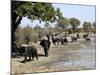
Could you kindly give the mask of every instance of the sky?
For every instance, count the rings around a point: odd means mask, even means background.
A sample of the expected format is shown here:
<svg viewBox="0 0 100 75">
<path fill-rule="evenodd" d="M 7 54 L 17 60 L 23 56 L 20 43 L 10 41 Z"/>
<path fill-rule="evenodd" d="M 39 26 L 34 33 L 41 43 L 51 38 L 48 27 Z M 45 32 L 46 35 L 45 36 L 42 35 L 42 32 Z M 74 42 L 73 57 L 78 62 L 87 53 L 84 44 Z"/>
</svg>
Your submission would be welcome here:
<svg viewBox="0 0 100 75">
<path fill-rule="evenodd" d="M 52 4 L 55 9 L 58 8 L 60 8 L 60 12 L 61 11 L 63 16 L 69 19 L 72 18 L 76 18 L 80 20 L 81 22 L 80 27 L 81 27 L 84 21 L 88 21 L 92 23 L 95 21 L 95 6 L 81 5 L 77 5 L 63 4 Z M 23 17 L 23 18 L 20 25 L 23 27 L 27 26 L 28 25 L 32 26 L 33 27 L 37 25 L 42 26 L 40 27 L 44 27 L 44 22 L 43 22 L 40 24 L 38 20 L 34 20 L 32 23 L 27 17 Z M 54 24 L 51 24 L 52 27 L 54 27 Z"/>
</svg>

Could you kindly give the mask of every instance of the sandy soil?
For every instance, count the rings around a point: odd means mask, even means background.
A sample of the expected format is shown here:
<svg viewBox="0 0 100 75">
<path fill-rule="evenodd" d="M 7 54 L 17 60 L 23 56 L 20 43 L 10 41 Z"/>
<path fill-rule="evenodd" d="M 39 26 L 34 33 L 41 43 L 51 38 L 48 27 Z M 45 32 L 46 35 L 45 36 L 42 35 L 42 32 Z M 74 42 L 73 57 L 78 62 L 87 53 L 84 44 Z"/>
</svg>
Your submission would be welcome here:
<svg viewBox="0 0 100 75">
<path fill-rule="evenodd" d="M 64 46 L 65 45 L 60 45 L 56 46 L 52 44 L 49 51 L 49 56 L 47 57 L 44 56 L 44 52 L 43 49 L 39 44 L 38 42 L 36 45 L 36 46 L 38 50 L 39 58 L 39 60 L 34 59 L 34 61 L 32 61 L 25 63 L 21 63 L 20 60 L 21 62 L 24 58 L 23 57 L 17 58 L 12 58 L 12 65 L 11 63 L 12 72 L 10 73 L 15 74 L 29 73 L 33 73 L 48 72 L 63 71 L 72 71 L 87 70 L 92 70 L 96 68 L 95 55 L 96 51 L 95 53 L 95 44 L 92 40 L 92 42 L 87 42 L 83 39 L 79 39 L 78 42 L 70 43 L 68 45 Z"/>
</svg>

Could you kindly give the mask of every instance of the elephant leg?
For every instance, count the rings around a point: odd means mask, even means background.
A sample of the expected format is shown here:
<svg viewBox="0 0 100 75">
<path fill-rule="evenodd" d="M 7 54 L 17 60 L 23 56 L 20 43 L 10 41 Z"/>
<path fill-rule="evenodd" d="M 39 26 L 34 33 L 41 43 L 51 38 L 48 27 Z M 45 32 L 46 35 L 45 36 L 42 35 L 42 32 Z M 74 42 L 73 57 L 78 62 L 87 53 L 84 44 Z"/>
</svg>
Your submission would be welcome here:
<svg viewBox="0 0 100 75">
<path fill-rule="evenodd" d="M 24 61 L 25 63 L 27 60 L 28 53 L 26 48 L 25 50 L 25 53 L 24 58 L 25 56 Z"/>
<path fill-rule="evenodd" d="M 32 60 L 34 60 L 34 56 L 38 61 L 38 56 L 37 51 L 34 51 L 34 52 L 32 56 Z"/>
<path fill-rule="evenodd" d="M 58 40 L 57 40 L 57 44 L 58 46 L 60 41 Z"/>
<path fill-rule="evenodd" d="M 34 55 L 32 55 L 32 60 L 34 60 Z"/>
<path fill-rule="evenodd" d="M 76 37 L 76 41 L 77 43 L 77 39 Z"/>
<path fill-rule="evenodd" d="M 46 52 L 46 57 L 48 57 L 48 49 Z"/>
<path fill-rule="evenodd" d="M 36 54 L 35 56 L 38 61 L 38 55 Z"/>
<path fill-rule="evenodd" d="M 45 57 L 48 57 L 48 50 L 49 49 L 45 48 L 44 47 Z"/>
<path fill-rule="evenodd" d="M 59 45 L 59 42 L 57 40 L 57 45 Z"/>
<path fill-rule="evenodd" d="M 27 55 L 25 54 L 23 62 L 25 63 L 27 60 Z"/>
<path fill-rule="evenodd" d="M 61 39 L 61 44 L 63 44 L 62 40 Z"/>
<path fill-rule="evenodd" d="M 31 61 L 31 55 L 29 53 L 29 61 Z"/>
<path fill-rule="evenodd" d="M 73 42 L 73 38 L 71 38 L 71 42 Z"/>
<path fill-rule="evenodd" d="M 56 42 L 54 42 L 54 45 L 56 45 Z"/>
<path fill-rule="evenodd" d="M 37 59 L 38 61 L 38 54 L 36 49 L 35 56 Z"/>
<path fill-rule="evenodd" d="M 29 60 L 30 62 L 32 57 L 33 58 L 34 57 L 34 53 L 32 51 L 34 50 L 31 49 L 29 50 L 28 51 Z"/>
</svg>

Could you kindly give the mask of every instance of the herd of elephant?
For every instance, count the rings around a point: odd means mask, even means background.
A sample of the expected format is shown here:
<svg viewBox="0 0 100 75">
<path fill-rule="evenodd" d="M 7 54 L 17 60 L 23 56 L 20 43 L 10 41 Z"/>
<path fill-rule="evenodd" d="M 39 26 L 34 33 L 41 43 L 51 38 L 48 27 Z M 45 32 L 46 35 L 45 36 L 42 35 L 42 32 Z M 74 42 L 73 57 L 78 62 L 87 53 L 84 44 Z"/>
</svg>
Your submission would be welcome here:
<svg viewBox="0 0 100 75">
<path fill-rule="evenodd" d="M 64 45 L 68 44 L 68 40 L 69 42 L 68 38 L 69 36 L 71 40 L 71 42 L 75 42 L 76 41 L 77 42 L 78 37 L 79 39 L 79 34 L 70 34 L 70 37 L 69 34 L 67 33 L 63 33 L 59 34 L 60 33 L 56 34 L 52 34 L 51 39 L 54 45 L 60 45 L 58 44 Z"/>
<path fill-rule="evenodd" d="M 58 44 L 65 45 L 66 45 L 70 42 L 78 42 L 76 41 L 82 37 L 87 41 L 90 41 L 89 34 L 87 33 L 82 34 L 76 33 L 72 34 L 66 33 L 59 33 L 61 34 L 57 33 L 59 34 L 52 34 L 51 36 L 51 40 L 54 45 L 60 45 Z"/>
<path fill-rule="evenodd" d="M 43 56 L 48 57 L 49 54 L 48 53 L 49 49 L 51 45 L 51 40 L 54 45 L 57 45 L 62 44 L 63 45 L 67 45 L 68 43 L 68 39 L 66 38 L 70 36 L 69 35 L 68 33 L 61 34 L 57 33 L 58 34 L 51 34 L 53 35 L 49 34 L 51 35 L 46 34 L 47 39 L 41 39 L 40 42 L 40 47 L 41 45 L 44 50 L 44 54 L 46 54 Z M 25 63 L 27 60 L 27 56 L 29 59 L 29 61 L 34 60 L 34 56 L 38 61 L 38 55 L 37 48 L 35 46 L 31 45 L 23 45 L 19 48 L 16 47 L 16 44 L 14 44 L 12 50 L 12 55 L 15 51 L 16 54 L 16 52 L 23 56 L 24 56 L 24 60 L 21 62 Z M 70 35 L 71 41 L 72 42 L 77 42 L 77 39 L 81 38 L 80 37 L 80 35 L 78 34 L 74 34 L 76 35 Z M 90 41 L 90 37 L 89 39 L 88 34 L 84 34 L 83 37 L 85 39 L 88 41 Z M 50 38 L 51 36 L 51 39 Z"/>
</svg>

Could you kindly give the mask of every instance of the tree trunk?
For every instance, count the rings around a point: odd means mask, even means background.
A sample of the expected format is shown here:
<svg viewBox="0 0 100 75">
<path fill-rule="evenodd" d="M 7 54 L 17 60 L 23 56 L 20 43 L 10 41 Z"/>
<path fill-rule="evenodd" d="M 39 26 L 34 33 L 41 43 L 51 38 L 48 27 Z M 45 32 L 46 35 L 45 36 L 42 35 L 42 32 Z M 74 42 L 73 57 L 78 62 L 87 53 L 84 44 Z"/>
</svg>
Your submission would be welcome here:
<svg viewBox="0 0 100 75">
<path fill-rule="evenodd" d="M 11 22 L 11 39 L 12 43 L 11 41 L 12 47 L 12 52 L 13 50 L 14 46 L 13 48 L 14 45 L 12 44 L 14 44 L 16 39 L 15 38 L 15 32 L 22 19 L 22 17 L 21 16 L 17 16 L 17 15 L 13 13 L 12 15 Z"/>
<path fill-rule="evenodd" d="M 73 32 L 74 34 L 75 32 L 75 27 L 72 28 Z"/>
</svg>

